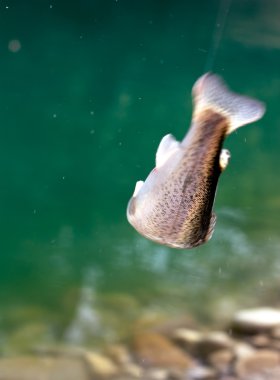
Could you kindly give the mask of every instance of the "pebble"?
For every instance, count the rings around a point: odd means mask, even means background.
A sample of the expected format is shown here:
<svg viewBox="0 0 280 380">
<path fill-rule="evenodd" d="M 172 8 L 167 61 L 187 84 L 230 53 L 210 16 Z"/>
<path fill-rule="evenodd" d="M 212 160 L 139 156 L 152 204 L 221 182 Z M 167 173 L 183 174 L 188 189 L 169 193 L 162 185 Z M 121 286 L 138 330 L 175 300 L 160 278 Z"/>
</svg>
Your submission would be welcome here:
<svg viewBox="0 0 280 380">
<path fill-rule="evenodd" d="M 202 333 L 196 330 L 189 329 L 185 328 L 180 328 L 175 330 L 171 337 L 177 344 L 185 350 L 191 353 L 195 353 L 199 342 L 201 342 L 203 335 Z"/>
<path fill-rule="evenodd" d="M 275 339 L 279 339 L 280 341 L 280 326 L 276 326 L 278 327 L 273 328 L 271 332 L 271 337 Z"/>
<path fill-rule="evenodd" d="M 151 332 L 144 332 L 135 336 L 132 343 L 132 347 L 135 357 L 137 361 L 141 366 L 146 367 L 175 368 L 180 368 L 184 369 L 192 366 L 193 362 L 191 358 L 188 354 L 184 352 L 178 347 L 165 337 L 157 333 Z"/>
<path fill-rule="evenodd" d="M 275 370 L 279 370 L 279 376 L 280 374 L 280 363 L 279 359 L 280 359 L 279 353 L 275 351 L 271 350 L 258 350 L 252 354 L 239 359 L 236 364 L 235 369 L 236 374 L 242 379 L 245 378 L 249 378 L 253 376 L 260 375 L 267 376 L 266 378 L 270 380 L 269 374 L 272 372 L 275 372 Z"/>
<path fill-rule="evenodd" d="M 113 344 L 108 347 L 107 348 L 105 354 L 115 362 L 116 364 L 121 365 L 125 365 L 129 363 L 131 363 L 132 359 L 127 347 L 125 345 L 117 344 Z"/>
<path fill-rule="evenodd" d="M 119 370 L 117 366 L 108 358 L 107 357 L 97 353 L 88 351 L 84 355 L 84 359 L 89 371 L 92 375 L 93 376 L 97 376 L 98 378 L 105 379 L 109 378 L 118 374 Z"/>
<path fill-rule="evenodd" d="M 280 351 L 280 342 L 277 338 L 277 340 L 272 340 L 271 347 L 272 348 L 278 351 Z"/>
<path fill-rule="evenodd" d="M 255 309 L 242 310 L 237 312 L 233 319 L 232 324 L 234 331 L 249 333 L 255 333 L 270 330 L 280 325 L 280 310 L 269 308 L 259 308 Z"/>
<path fill-rule="evenodd" d="M 155 368 L 154 368 L 147 370 L 145 373 L 145 379 L 150 380 L 167 380 L 168 376 L 168 371 L 165 369 Z"/>
<path fill-rule="evenodd" d="M 219 350 L 230 349 L 233 347 L 233 342 L 230 336 L 224 332 L 220 331 L 215 331 L 205 334 L 203 337 L 199 342 L 197 347 L 197 351 L 199 355 L 203 357 L 207 357 L 211 353 Z"/>
<path fill-rule="evenodd" d="M 271 337 L 264 334 L 256 334 L 258 335 L 254 335 L 247 340 L 255 347 L 258 348 L 267 348 L 272 346 L 272 341 Z"/>
<path fill-rule="evenodd" d="M 236 359 L 241 359 L 252 356 L 255 352 L 256 350 L 249 344 L 247 342 L 237 341 L 234 346 L 234 355 Z"/>
<path fill-rule="evenodd" d="M 213 369 L 209 367 L 203 366 L 198 366 L 192 369 L 187 372 L 187 379 L 190 380 L 217 380 L 217 378 L 216 371 Z"/>
<path fill-rule="evenodd" d="M 230 366 L 233 361 L 234 355 L 233 351 L 228 349 L 224 349 L 222 350 L 216 351 L 210 354 L 208 359 L 208 363 L 214 368 L 216 369 L 219 374 L 227 374 L 229 371 Z"/>
<path fill-rule="evenodd" d="M 138 379 L 142 377 L 143 371 L 143 369 L 138 365 L 134 363 L 127 363 L 122 369 L 125 374 L 130 376 L 134 379 Z"/>
</svg>

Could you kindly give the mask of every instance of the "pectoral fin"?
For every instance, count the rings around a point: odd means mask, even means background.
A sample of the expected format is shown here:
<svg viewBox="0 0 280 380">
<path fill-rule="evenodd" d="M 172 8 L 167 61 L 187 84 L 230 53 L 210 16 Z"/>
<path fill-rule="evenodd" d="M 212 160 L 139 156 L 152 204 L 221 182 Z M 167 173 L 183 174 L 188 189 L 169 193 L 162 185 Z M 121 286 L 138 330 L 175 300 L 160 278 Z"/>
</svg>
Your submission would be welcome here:
<svg viewBox="0 0 280 380">
<path fill-rule="evenodd" d="M 180 143 L 170 134 L 164 136 L 161 141 L 158 148 L 156 155 L 156 167 L 158 168 L 162 166 L 172 154 L 179 150 Z"/>
<path fill-rule="evenodd" d="M 219 164 L 222 171 L 224 171 L 226 168 L 229 162 L 229 160 L 231 156 L 229 150 L 225 149 L 222 149 L 221 154 L 220 152 Z"/>
</svg>

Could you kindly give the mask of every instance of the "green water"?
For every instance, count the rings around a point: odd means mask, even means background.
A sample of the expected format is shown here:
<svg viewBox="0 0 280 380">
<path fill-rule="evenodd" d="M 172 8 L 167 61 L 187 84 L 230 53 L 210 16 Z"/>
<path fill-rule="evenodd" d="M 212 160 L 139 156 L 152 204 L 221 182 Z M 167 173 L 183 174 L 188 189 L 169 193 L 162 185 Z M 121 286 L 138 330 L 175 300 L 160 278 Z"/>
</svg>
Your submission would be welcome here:
<svg viewBox="0 0 280 380">
<path fill-rule="evenodd" d="M 203 72 L 211 48 L 220 1 L 139 1 L 119 0 L 43 1 L 5 1 L 0 7 L 0 55 L 1 79 L 0 138 L 1 174 L 0 201 L 1 216 L 0 263 L 0 338 L 2 351 L 10 352 L 38 344 L 65 342 L 72 344 L 89 344 L 126 338 L 133 330 L 186 315 L 204 326 L 224 323 L 238 308 L 259 305 L 279 306 L 280 237 L 279 114 L 280 7 L 277 1 L 232 1 L 212 69 L 221 75 L 235 91 L 259 98 L 267 104 L 267 112 L 264 118 L 255 124 L 240 129 L 227 139 L 226 144 L 232 155 L 230 165 L 220 180 L 215 207 L 218 218 L 214 237 L 204 246 L 188 251 L 172 250 L 147 241 L 136 233 L 126 221 L 126 206 L 136 181 L 145 178 L 153 167 L 156 149 L 161 138 L 170 132 L 180 139 L 185 135 L 191 118 L 191 86 Z"/>
</svg>

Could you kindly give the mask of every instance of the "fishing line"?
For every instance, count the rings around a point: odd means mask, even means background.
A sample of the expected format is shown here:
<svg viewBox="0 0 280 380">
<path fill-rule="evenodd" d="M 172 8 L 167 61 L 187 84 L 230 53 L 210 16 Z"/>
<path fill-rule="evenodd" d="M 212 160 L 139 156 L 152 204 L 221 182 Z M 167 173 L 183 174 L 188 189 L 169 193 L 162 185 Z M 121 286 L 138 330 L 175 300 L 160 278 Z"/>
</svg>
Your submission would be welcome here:
<svg viewBox="0 0 280 380">
<path fill-rule="evenodd" d="M 207 72 L 212 70 L 217 53 L 222 37 L 227 18 L 232 0 L 221 0 L 220 2 L 219 9 L 213 34 L 211 43 L 206 62 L 204 70 L 204 72 Z"/>
</svg>

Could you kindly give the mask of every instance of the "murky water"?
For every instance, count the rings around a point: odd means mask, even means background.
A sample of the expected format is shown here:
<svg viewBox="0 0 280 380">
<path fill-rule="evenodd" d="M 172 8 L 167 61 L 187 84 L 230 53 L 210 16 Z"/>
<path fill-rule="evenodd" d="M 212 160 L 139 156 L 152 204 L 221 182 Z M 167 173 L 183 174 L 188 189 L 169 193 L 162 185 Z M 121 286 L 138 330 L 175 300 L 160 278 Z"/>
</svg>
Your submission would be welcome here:
<svg viewBox="0 0 280 380">
<path fill-rule="evenodd" d="M 2 184 L 0 188 L 1 217 L 0 286 L 1 303 L 0 334 L 3 350 L 25 349 L 29 345 L 62 341 L 76 344 L 109 341 L 127 337 L 133 330 L 183 316 L 195 319 L 203 325 L 224 323 L 237 308 L 258 305 L 279 305 L 280 236 L 279 114 L 280 83 L 279 79 L 280 37 L 279 19 L 280 9 L 277 1 L 232 1 L 224 31 L 215 58 L 213 70 L 221 75 L 235 91 L 257 97 L 267 103 L 267 115 L 257 123 L 240 129 L 226 140 L 232 155 L 231 163 L 221 179 L 216 200 L 217 226 L 212 240 L 206 245 L 190 251 L 178 251 L 156 245 L 139 236 L 128 224 L 125 217 L 126 205 L 137 180 L 144 179 L 153 167 L 156 149 L 162 136 L 170 132 L 180 139 L 185 135 L 191 116 L 191 86 L 202 73 L 210 48 L 220 2 L 210 1 L 204 3 L 175 1 L 83 1 L 76 3 L 49 1 L 9 2 L 0 5 L 1 31 L 0 151 Z"/>
</svg>

